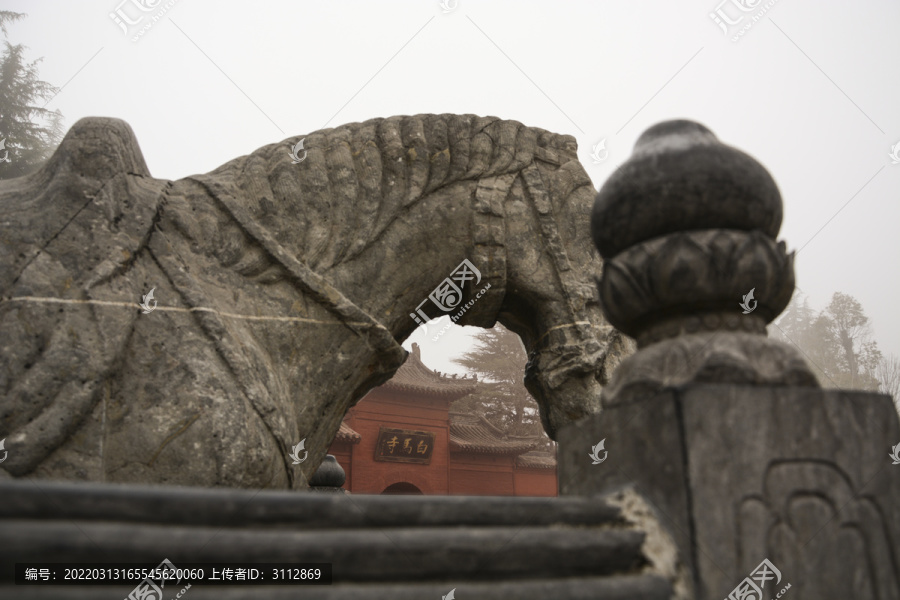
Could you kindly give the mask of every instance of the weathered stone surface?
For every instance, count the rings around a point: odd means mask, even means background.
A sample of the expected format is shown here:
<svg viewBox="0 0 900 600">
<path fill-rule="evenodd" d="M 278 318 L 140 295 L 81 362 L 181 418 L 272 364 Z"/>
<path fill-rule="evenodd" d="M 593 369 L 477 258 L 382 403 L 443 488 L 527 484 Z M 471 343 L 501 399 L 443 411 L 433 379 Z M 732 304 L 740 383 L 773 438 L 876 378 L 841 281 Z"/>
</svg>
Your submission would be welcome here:
<svg viewBox="0 0 900 600">
<path fill-rule="evenodd" d="M 622 511 L 600 498 L 520 498 L 356 496 L 167 487 L 115 486 L 106 484 L 0 481 L 0 495 L 11 501 L 0 504 L 0 538 L 10 542 L 0 546 L 0 594 L 10 591 L 14 563 L 29 561 L 159 562 L 165 557 L 175 564 L 197 562 L 331 562 L 334 586 L 302 588 L 303 597 L 330 599 L 419 597 L 456 588 L 460 598 L 517 598 L 551 590 L 559 599 L 616 598 L 670 598 L 671 584 L 652 569 L 643 553 L 644 534 L 625 518 Z M 201 598 L 283 598 L 284 588 L 195 585 L 189 592 Z M 53 587 L 54 598 L 85 598 L 85 587 Z M 46 590 L 17 587 L 15 598 L 48 598 Z M 119 588 L 106 588 L 103 597 L 125 597 L 111 593 Z"/>
<path fill-rule="evenodd" d="M 730 229 L 748 232 L 757 230 L 772 238 L 776 237 L 782 222 L 782 203 L 780 193 L 772 177 L 762 165 L 744 152 L 723 144 L 704 125 L 686 120 L 665 121 L 648 129 L 637 140 L 633 154 L 604 184 L 597 197 L 592 214 L 593 238 L 604 259 L 613 256 L 632 246 L 666 234 L 699 229 Z"/>
<path fill-rule="evenodd" d="M 563 424 L 600 410 L 600 390 L 632 343 L 605 323 L 593 283 L 601 268 L 586 229 L 594 188 L 576 156 L 575 139 L 491 117 L 427 115 L 372 120 L 298 136 L 235 159 L 208 174 L 167 182 L 150 176 L 129 126 L 115 119 L 83 119 L 74 126 L 46 166 L 31 176 L 0 182 L 0 433 L 10 454 L 0 473 L 45 478 L 265 488 L 303 488 L 319 464 L 347 409 L 371 388 L 386 381 L 406 357 L 400 344 L 418 325 L 410 316 L 465 258 L 480 271 L 481 281 L 467 284 L 456 307 L 470 305 L 457 323 L 489 327 L 499 320 L 521 336 L 530 355 L 525 381 L 539 402 L 544 426 L 552 437 Z M 289 451 L 304 438 L 309 458 L 296 466 Z M 157 307 L 147 314 L 137 305 L 152 288 Z M 294 162 L 290 147 L 304 139 L 303 162 Z"/>
<path fill-rule="evenodd" d="M 238 522 L 243 526 L 265 529 L 291 527 L 299 530 L 403 527 L 409 525 L 425 527 L 470 526 L 474 527 L 567 526 L 611 526 L 621 522 L 620 510 L 604 502 L 578 498 L 561 499 L 484 497 L 438 496 L 418 497 L 367 495 L 346 498 L 327 495 L 301 496 L 283 492 L 207 489 L 196 487 L 168 487 L 75 483 L 0 481 L 5 500 L 0 505 L 0 518 L 9 521 L 16 519 L 59 521 L 106 521 L 220 527 Z"/>
<path fill-rule="evenodd" d="M 666 391 L 640 401 L 611 405 L 600 416 L 588 418 L 562 430 L 559 457 L 562 494 L 597 495 L 630 486 L 650 505 L 679 548 L 679 558 L 692 569 L 697 598 L 720 599 L 724 597 L 766 557 L 782 572 L 783 582 L 767 598 L 790 582 L 792 598 L 865 598 L 884 599 L 900 597 L 900 478 L 887 454 L 900 438 L 900 427 L 890 397 L 864 392 L 779 386 L 769 387 L 707 384 Z M 591 447 L 605 437 L 608 459 L 594 466 L 588 456 Z"/>
<path fill-rule="evenodd" d="M 733 330 L 764 333 L 766 323 L 770 322 L 788 306 L 794 287 L 793 258 L 787 255 L 784 242 L 778 243 L 760 233 L 721 229 L 710 229 L 670 234 L 630 248 L 618 255 L 606 259 L 600 290 L 601 299 L 613 325 L 629 335 L 637 336 L 640 347 L 675 335 L 670 326 L 677 324 L 685 328 L 682 333 L 692 333 L 701 330 Z M 747 316 L 740 313 L 738 300 L 750 290 L 746 286 L 751 280 L 760 293 L 755 310 Z M 695 313 L 686 319 L 681 317 L 683 313 Z M 687 321 L 697 321 L 692 328 Z"/>
<path fill-rule="evenodd" d="M 232 529 L 172 526 L 161 528 L 155 524 L 113 524 L 98 522 L 71 527 L 40 523 L 9 523 L 2 526 L 5 539 L 18 541 L 15 553 L 19 562 L 36 561 L 46 556 L 51 546 L 57 562 L 153 562 L 147 557 L 165 555 L 174 563 L 269 562 L 331 563 L 341 570 L 341 581 L 407 581 L 445 579 L 474 580 L 522 577 L 525 564 L 531 577 L 569 577 L 628 572 L 643 565 L 640 550 L 644 535 L 635 531 L 597 531 L 491 527 L 480 529 L 447 528 L 442 530 L 414 531 L 409 528 L 312 532 L 240 531 Z M 484 563 L 490 557 L 490 570 Z"/>
<path fill-rule="evenodd" d="M 809 366 L 795 348 L 779 343 L 775 343 L 762 335 L 737 331 L 724 333 L 713 331 L 687 334 L 655 343 L 641 350 L 637 358 L 629 357 L 624 360 L 612 381 L 603 391 L 604 407 L 623 402 L 642 401 L 664 389 L 693 383 L 710 383 L 725 382 L 737 384 L 770 385 L 792 385 L 806 387 L 817 387 L 815 380 L 810 380 Z M 693 322 L 689 321 L 676 331 L 690 331 Z"/>
</svg>

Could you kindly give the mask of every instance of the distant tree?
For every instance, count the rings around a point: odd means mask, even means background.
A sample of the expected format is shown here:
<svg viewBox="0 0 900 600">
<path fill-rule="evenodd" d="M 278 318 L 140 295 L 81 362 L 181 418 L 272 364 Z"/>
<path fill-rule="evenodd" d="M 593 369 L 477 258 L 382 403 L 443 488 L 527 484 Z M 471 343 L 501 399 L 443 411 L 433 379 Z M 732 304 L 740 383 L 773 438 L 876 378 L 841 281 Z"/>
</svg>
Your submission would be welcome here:
<svg viewBox="0 0 900 600">
<path fill-rule="evenodd" d="M 818 366 L 829 361 L 817 351 L 822 349 L 817 346 L 817 339 L 824 333 L 825 328 L 821 326 L 817 327 L 816 323 L 818 316 L 815 310 L 810 307 L 808 298 L 800 292 L 796 292 L 793 297 L 788 307 L 776 321 L 769 326 L 771 336 L 776 339 L 797 346 L 804 355 L 820 382 L 826 378 L 824 371 Z"/>
<path fill-rule="evenodd" d="M 835 377 L 839 386 L 857 389 L 877 390 L 878 382 L 875 376 L 875 370 L 882 357 L 881 353 L 872 337 L 869 321 L 861 305 L 854 297 L 837 291 L 823 313 L 827 319 L 824 325 L 828 331 L 830 341 L 837 344 L 840 350 L 837 354 L 839 358 Z"/>
<path fill-rule="evenodd" d="M 16 177 L 32 172 L 51 155 L 63 137 L 63 127 L 62 114 L 57 110 L 46 109 L 45 105 L 60 90 L 39 78 L 37 66 L 41 58 L 28 63 L 25 58 L 26 47 L 20 44 L 14 45 L 8 41 L 8 25 L 25 17 L 26 14 L 0 10 L 0 29 L 4 36 L 4 48 L 0 60 L 0 140 L 4 147 L 0 152 L 0 180 Z"/>
<path fill-rule="evenodd" d="M 453 361 L 479 376 L 479 384 L 477 392 L 453 403 L 451 409 L 482 415 L 495 426 L 510 435 L 526 436 L 531 435 L 545 435 L 541 424 L 538 405 L 525 388 L 523 381 L 523 373 L 527 358 L 525 350 L 517 335 L 498 324 L 493 329 L 479 331 L 475 336 L 475 348 Z"/>
<path fill-rule="evenodd" d="M 890 395 L 893 399 L 898 412 L 900 414 L 900 358 L 892 354 L 887 357 L 882 357 L 875 370 L 875 375 L 879 383 L 878 391 L 882 393 Z"/>
<path fill-rule="evenodd" d="M 789 341 L 803 348 L 810 346 L 812 339 L 813 324 L 816 318 L 816 313 L 809 305 L 808 297 L 799 292 L 794 295 L 788 307 L 776 322 L 777 327 L 774 327 L 774 332 L 784 341 Z"/>
<path fill-rule="evenodd" d="M 882 356 L 872 336 L 869 320 L 860 304 L 854 297 L 837 291 L 824 311 L 818 313 L 809 307 L 808 299 L 799 294 L 794 298 L 782 317 L 777 320 L 771 330 L 773 337 L 796 345 L 803 352 L 823 387 L 833 387 L 877 391 L 879 384 L 875 372 Z"/>
</svg>

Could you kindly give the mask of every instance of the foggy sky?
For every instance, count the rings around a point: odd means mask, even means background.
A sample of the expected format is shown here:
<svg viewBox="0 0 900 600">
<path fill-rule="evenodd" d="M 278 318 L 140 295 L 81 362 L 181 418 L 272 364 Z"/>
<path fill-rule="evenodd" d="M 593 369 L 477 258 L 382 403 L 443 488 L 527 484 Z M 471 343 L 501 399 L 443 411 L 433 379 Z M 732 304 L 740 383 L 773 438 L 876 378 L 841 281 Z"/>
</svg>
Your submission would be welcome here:
<svg viewBox="0 0 900 600">
<path fill-rule="evenodd" d="M 29 13 L 26 19 L 9 27 L 10 42 L 28 45 L 28 59 L 41 57 L 40 78 L 63 88 L 46 106 L 63 112 L 67 128 L 86 115 L 124 118 L 134 130 L 153 176 L 172 179 L 207 171 L 263 145 L 340 124 L 393 115 L 447 112 L 497 116 L 577 137 L 581 159 L 597 188 L 627 156 L 641 131 L 664 119 L 689 118 L 706 124 L 721 140 L 753 155 L 772 173 L 784 197 L 785 217 L 779 239 L 798 252 L 795 264 L 798 287 L 820 311 L 836 290 L 851 294 L 863 304 L 882 352 L 900 354 L 898 262 L 900 255 L 900 164 L 892 164 L 889 152 L 900 140 L 900 53 L 897 46 L 900 2 L 883 0 L 853 3 L 778 0 L 735 42 L 731 40 L 767 3 L 746 14 L 716 0 L 573 1 L 565 2 L 461 0 L 446 14 L 437 0 L 362 2 L 263 2 L 166 0 L 147 15 L 171 6 L 137 41 L 130 41 L 149 18 L 125 34 L 109 15 L 119 8 L 127 15 L 142 15 L 128 0 L 54 1 L 3 1 L 3 9 Z M 446 358 L 468 347 L 467 335 L 456 327 L 436 343 L 417 333 L 406 342 L 419 341 L 426 363 L 440 371 L 462 372 Z M 728 15 L 748 15 L 726 35 L 709 15 L 719 7 Z M 598 165 L 590 157 L 592 146 L 605 138 L 610 157 Z"/>
</svg>

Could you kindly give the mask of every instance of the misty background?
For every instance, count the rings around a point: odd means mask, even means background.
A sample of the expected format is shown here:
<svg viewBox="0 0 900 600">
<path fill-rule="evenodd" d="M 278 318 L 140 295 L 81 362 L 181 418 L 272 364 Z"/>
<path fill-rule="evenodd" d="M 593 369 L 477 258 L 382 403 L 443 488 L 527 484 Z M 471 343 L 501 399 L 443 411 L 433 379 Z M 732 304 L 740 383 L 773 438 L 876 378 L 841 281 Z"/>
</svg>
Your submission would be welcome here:
<svg viewBox="0 0 900 600">
<path fill-rule="evenodd" d="M 882 353 L 899 355 L 900 166 L 889 155 L 900 139 L 900 54 L 897 47 L 900 2 L 875 0 L 850 5 L 830 0 L 730 0 L 570 2 L 439 0 L 265 2 L 170 0 L 142 0 L 3 1 L 2 10 L 28 13 L 26 19 L 7 25 L 9 43 L 27 45 L 26 59 L 39 59 L 39 77 L 61 89 L 44 107 L 62 112 L 65 131 L 83 116 L 119 117 L 133 127 L 152 175 L 170 180 L 205 172 L 264 145 L 341 124 L 400 114 L 463 113 L 497 116 L 577 137 L 581 161 L 598 188 L 629 155 L 637 136 L 662 119 L 687 118 L 706 124 L 722 140 L 754 156 L 770 171 L 781 189 L 786 210 L 780 236 L 794 252 L 797 286 L 817 312 L 825 308 L 836 291 L 851 295 L 861 303 Z M 446 317 L 403 343 L 419 342 L 425 364 L 444 372 L 464 372 L 450 360 L 471 347 L 471 329 L 454 326 L 435 343 L 432 338 L 447 322 Z M 591 156 L 594 147 L 605 140 L 605 160 L 598 163 Z"/>
</svg>

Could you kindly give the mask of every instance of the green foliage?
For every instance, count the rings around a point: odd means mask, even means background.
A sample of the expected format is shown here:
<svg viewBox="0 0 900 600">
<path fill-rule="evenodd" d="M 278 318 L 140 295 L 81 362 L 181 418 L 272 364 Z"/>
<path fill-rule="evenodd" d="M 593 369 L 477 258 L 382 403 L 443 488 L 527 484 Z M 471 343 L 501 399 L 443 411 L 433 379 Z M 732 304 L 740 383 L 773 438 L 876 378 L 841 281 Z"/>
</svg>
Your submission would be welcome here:
<svg viewBox="0 0 900 600">
<path fill-rule="evenodd" d="M 495 426 L 509 435 L 524 436 L 545 436 L 540 420 L 538 405 L 526 390 L 523 381 L 523 373 L 527 358 L 524 348 L 517 335 L 498 324 L 493 329 L 480 331 L 475 335 L 476 347 L 453 361 L 479 376 L 478 391 L 457 401 L 451 406 L 451 410 L 482 415 Z M 550 441 L 546 438 L 548 446 Z"/>
<path fill-rule="evenodd" d="M 14 45 L 5 38 L 3 52 L 0 56 L 0 140 L 4 140 L 6 154 L 0 149 L 0 158 L 7 155 L 8 161 L 0 162 L 0 180 L 21 176 L 34 171 L 50 156 L 63 137 L 62 115 L 59 111 L 46 109 L 46 104 L 58 93 L 59 89 L 39 79 L 37 68 L 40 59 L 30 62 L 25 59 L 26 47 L 20 44 Z M 8 11 L 0 11 L 0 31 L 8 38 L 7 25 L 23 18 L 25 14 Z"/>
<path fill-rule="evenodd" d="M 810 308 L 807 298 L 797 293 L 783 315 L 769 328 L 772 337 L 795 345 L 802 351 L 823 387 L 877 391 L 880 384 L 875 372 L 883 357 L 872 335 L 869 321 L 861 305 L 853 296 L 836 291 L 827 307 L 819 313 Z"/>
</svg>

